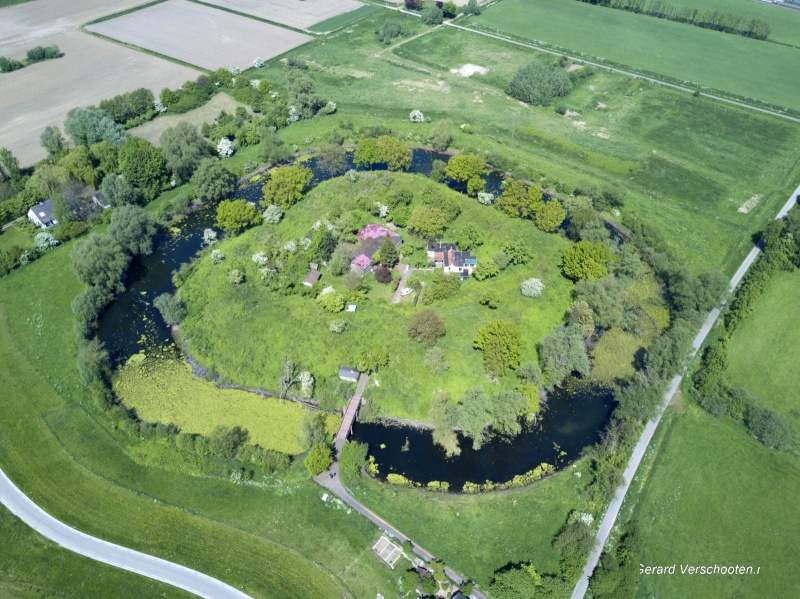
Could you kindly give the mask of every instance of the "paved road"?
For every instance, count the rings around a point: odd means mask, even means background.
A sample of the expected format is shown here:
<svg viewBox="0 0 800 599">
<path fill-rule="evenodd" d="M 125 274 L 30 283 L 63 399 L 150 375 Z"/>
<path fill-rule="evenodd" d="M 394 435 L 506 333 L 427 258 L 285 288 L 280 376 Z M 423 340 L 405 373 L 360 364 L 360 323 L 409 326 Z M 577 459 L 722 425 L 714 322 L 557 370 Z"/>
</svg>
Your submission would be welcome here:
<svg viewBox="0 0 800 599">
<path fill-rule="evenodd" d="M 397 304 L 400 300 L 402 291 L 405 287 L 407 281 L 413 272 L 411 267 L 402 263 L 399 267 L 398 267 L 401 273 L 401 278 L 398 285 L 397 289 L 390 303 L 393 304 Z"/>
<path fill-rule="evenodd" d="M 599 561 L 600 556 L 615 522 L 632 480 L 664 412 L 680 385 L 684 374 L 679 374 L 672 379 L 669 389 L 658 407 L 655 415 L 646 426 L 634 450 L 627 467 L 623 474 L 623 483 L 617 490 L 599 527 L 596 540 L 581 576 L 572 594 L 572 599 L 582 599 L 587 591 L 590 578 Z M 701 347 L 721 312 L 721 308 L 717 307 L 711 311 L 694 340 L 692 355 Z M 759 255 L 762 246 L 760 242 L 750 252 L 732 278 L 730 284 L 730 290 L 735 289 L 748 269 Z M 782 218 L 797 201 L 800 194 L 800 186 L 798 186 L 775 218 Z"/>
<path fill-rule="evenodd" d="M 0 469 L 0 502 L 25 523 L 41 535 L 66 549 L 95 560 L 163 582 L 208 599 L 249 599 L 248 595 L 214 578 L 174 563 L 113 544 L 85 534 L 62 523 L 49 515 L 35 504 L 15 486 Z"/>
</svg>

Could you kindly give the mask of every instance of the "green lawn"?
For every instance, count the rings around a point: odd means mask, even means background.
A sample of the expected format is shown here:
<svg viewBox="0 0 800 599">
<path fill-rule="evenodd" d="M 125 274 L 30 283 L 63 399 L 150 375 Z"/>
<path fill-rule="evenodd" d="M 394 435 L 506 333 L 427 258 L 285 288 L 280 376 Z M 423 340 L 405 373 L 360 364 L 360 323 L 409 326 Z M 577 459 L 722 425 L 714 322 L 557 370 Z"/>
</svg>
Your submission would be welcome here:
<svg viewBox="0 0 800 599">
<path fill-rule="evenodd" d="M 120 439 L 111 436 L 79 406 L 91 404 L 79 383 L 74 363 L 74 341 L 69 303 L 81 287 L 70 269 L 69 247 L 63 247 L 0 280 L 0 386 L 3 390 L 0 417 L 5 424 L 0 442 L 0 464 L 11 479 L 50 514 L 88 533 L 192 567 L 235 585 L 255 597 L 341 597 L 350 593 L 360 596 L 389 591 L 385 570 L 368 552 L 377 531 L 364 519 L 335 510 L 320 501 L 321 490 L 309 480 L 301 465 L 287 475 L 254 485 L 236 486 L 223 479 L 178 475 L 156 467 L 139 466 L 124 454 Z"/>
<path fill-rule="evenodd" d="M 560 530 L 571 510 L 588 511 L 581 492 L 591 479 L 588 463 L 584 461 L 530 487 L 502 492 L 475 495 L 440 493 L 398 487 L 368 479 L 348 483 L 359 501 L 390 520 L 397 528 L 457 571 L 472 577 L 485 589 L 495 571 L 510 563 L 532 561 L 537 572 L 558 574 L 559 570 L 559 555 L 552 545 L 552 539 Z"/>
<path fill-rule="evenodd" d="M 638 476 L 631 489 L 638 493 L 634 514 L 639 522 L 645 549 L 640 560 L 645 565 L 679 565 L 737 565 L 762 567 L 759 575 L 685 575 L 639 576 L 638 597 L 699 597 L 710 598 L 745 597 L 795 598 L 800 576 L 795 565 L 800 559 L 800 547 L 797 542 L 800 526 L 795 514 L 800 484 L 800 470 L 796 457 L 767 449 L 747 433 L 742 425 L 724 417 L 713 417 L 692 404 L 685 413 L 668 417 L 661 427 L 668 427 L 646 478 Z"/>
<path fill-rule="evenodd" d="M 528 107 L 506 97 L 502 90 L 517 68 L 533 59 L 551 61 L 552 57 L 501 41 L 444 27 L 413 39 L 405 38 L 389 48 L 377 42 L 374 30 L 390 13 L 378 13 L 347 29 L 300 47 L 294 53 L 312 62 L 308 72 L 315 77 L 319 91 L 339 105 L 337 115 L 301 122 L 281 131 L 283 138 L 302 149 L 317 146 L 336 127 L 351 120 L 355 127 L 383 124 L 424 144 L 435 122 L 448 118 L 453 123 L 456 147 L 488 152 L 499 151 L 539 177 L 546 175 L 545 185 L 561 183 L 569 190 L 585 179 L 601 185 L 616 181 L 628 190 L 626 208 L 642 214 L 663 232 L 677 257 L 695 271 L 716 267 L 731 275 L 751 247 L 750 236 L 765 225 L 796 185 L 800 164 L 791 158 L 800 140 L 800 127 L 788 122 L 604 72 L 582 80 L 562 103 L 580 115 L 567 119 L 555 113 L 553 108 Z M 266 78 L 283 87 L 288 70 L 282 63 L 272 61 L 253 75 Z M 470 62 L 490 69 L 487 75 L 464 78 L 449 72 Z M 411 124 L 407 114 L 420 107 L 429 123 Z M 746 215 L 736 210 L 756 194 L 762 200 Z M 409 27 L 418 33 L 424 30 L 418 20 L 407 19 Z M 476 134 L 466 135 L 457 128 L 462 123 L 470 124 Z"/>
<path fill-rule="evenodd" d="M 792 421 L 796 430 L 800 432 L 800 398 L 797 393 L 800 388 L 800 370 L 797 366 L 797 340 L 800 333 L 800 321 L 797 316 L 797 301 L 800 296 L 800 271 L 788 272 L 779 272 L 774 276 L 769 288 L 759 300 L 755 312 L 748 317 L 735 332 L 730 340 L 728 354 L 730 364 L 725 378 L 731 385 L 744 387 L 764 405 Z"/>
<path fill-rule="evenodd" d="M 22 599 L 49 597 L 60 597 L 74 599 L 89 597 L 112 597 L 124 588 L 127 596 L 146 598 L 175 598 L 187 599 L 193 595 L 172 587 L 129 572 L 99 563 L 66 550 L 40 536 L 10 513 L 5 507 L 0 506 L 0 531 L 3 541 L 0 546 L 0 596 Z"/>
<path fill-rule="evenodd" d="M 690 85 L 704 86 L 794 109 L 800 109 L 796 83 L 800 76 L 800 48 L 746 38 L 645 16 L 570 0 L 504 0 L 486 9 L 479 17 L 471 17 L 468 22 L 533 41 L 540 41 L 569 50 L 580 55 L 597 57 L 675 79 Z M 777 18 L 795 30 L 790 39 L 796 42 L 799 15 L 784 9 Z M 777 34 L 783 39 L 785 29 L 781 27 Z"/>
<path fill-rule="evenodd" d="M 31 0 L 0 0 L 0 8 L 11 6 L 28 2 L 33 1 Z"/>
<path fill-rule="evenodd" d="M 282 247 L 285 241 L 302 239 L 315 221 L 358 205 L 359 198 L 367 198 L 369 204 L 400 188 L 413 191 L 416 196 L 430 181 L 423 176 L 403 174 L 389 175 L 363 173 L 356 185 L 342 178 L 323 183 L 289 211 L 279 226 L 263 225 L 218 246 L 228 258 L 224 264 L 214 265 L 207 254 L 179 292 L 190 312 L 181 325 L 181 334 L 191 354 L 206 367 L 214 367 L 224 377 L 239 384 L 276 390 L 282 356 L 294 358 L 318 380 L 336 380 L 341 365 L 353 365 L 361 348 L 372 346 L 385 347 L 390 355 L 390 365 L 373 376 L 366 395 L 373 397 L 388 415 L 426 420 L 431 398 L 438 389 L 448 390 L 455 399 L 470 387 L 488 384 L 480 352 L 471 348 L 478 329 L 492 319 L 504 319 L 519 323 L 526 341 L 522 362 L 536 358 L 536 344 L 561 321 L 570 303 L 571 283 L 560 274 L 560 259 L 569 242 L 561 236 L 540 232 L 531 221 L 509 218 L 497 210 L 441 186 L 442 191 L 462 206 L 462 213 L 449 227 L 452 231 L 469 222 L 483 229 L 486 242 L 474 252 L 479 260 L 487 260 L 509 240 L 524 239 L 535 257 L 526 265 L 510 266 L 497 277 L 480 282 L 470 277 L 455 297 L 430 305 L 444 321 L 448 333 L 437 343 L 451 364 L 449 371 L 436 377 L 423 365 L 427 348 L 407 337 L 406 328 L 413 314 L 423 307 L 421 303 L 415 308 L 410 301 L 389 305 L 391 290 L 376 282 L 371 274 L 367 278 L 371 285 L 370 299 L 358 302 L 357 313 L 330 314 L 311 297 L 278 294 L 265 289 L 250 256 L 265 249 L 272 235 Z M 519 292 L 521 281 L 536 276 L 547 285 L 542 299 L 525 299 Z M 493 311 L 479 304 L 479 299 L 488 287 L 499 293 L 499 308 Z M 247 270 L 246 283 L 231 286 L 226 277 L 231 264 Z M 323 267 L 321 284 L 344 291 L 340 277 L 334 277 Z M 329 321 L 342 318 L 348 323 L 348 331 L 338 335 L 329 331 Z M 402 229 L 406 249 L 417 245 L 423 253 L 424 242 Z M 384 222 L 356 209 L 357 229 L 370 222 Z M 505 386 L 517 384 L 513 374 L 500 381 Z M 240 340 L 245 336 L 254 342 L 243 345 Z"/>
<path fill-rule="evenodd" d="M 350 24 L 381 9 L 376 6 L 371 4 L 367 4 L 356 9 L 333 17 L 313 25 L 307 29 L 310 31 L 320 33 L 332 31 Z"/>
<path fill-rule="evenodd" d="M 17 246 L 23 249 L 31 249 L 33 245 L 31 237 L 28 233 L 22 230 L 15 224 L 0 232 L 0 250 L 7 250 L 13 246 Z"/>
<path fill-rule="evenodd" d="M 115 373 L 114 391 L 127 407 L 135 408 L 139 417 L 150 422 L 161 422 L 178 426 L 182 431 L 209 435 L 217 425 L 240 426 L 248 430 L 250 443 L 291 455 L 304 453 L 296 438 L 305 409 L 298 403 L 271 398 L 264 398 L 254 393 L 233 389 L 221 390 L 211 383 L 192 375 L 190 364 L 167 358 L 153 358 L 137 359 L 144 354 L 137 354 L 122 368 Z M 327 429 L 331 436 L 337 432 L 341 416 L 329 416 Z"/>
</svg>

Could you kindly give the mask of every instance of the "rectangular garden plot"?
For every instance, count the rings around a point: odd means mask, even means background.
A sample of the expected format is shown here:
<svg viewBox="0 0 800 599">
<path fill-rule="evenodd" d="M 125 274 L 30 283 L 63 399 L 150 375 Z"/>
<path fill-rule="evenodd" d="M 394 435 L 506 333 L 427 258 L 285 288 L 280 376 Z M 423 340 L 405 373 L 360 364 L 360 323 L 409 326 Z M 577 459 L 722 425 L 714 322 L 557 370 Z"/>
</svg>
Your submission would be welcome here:
<svg viewBox="0 0 800 599">
<path fill-rule="evenodd" d="M 234 66 L 242 69 L 250 67 L 254 58 L 268 59 L 283 53 L 308 41 L 310 37 L 302 34 L 224 11 L 182 0 L 170 0 L 117 18 L 89 26 L 88 30 L 194 65 L 212 70 L 221 67 L 229 68 Z"/>
<path fill-rule="evenodd" d="M 302 29 L 344 13 L 354 10 L 362 6 L 360 2 L 352 0 L 211 0 L 205 0 L 207 4 L 212 4 L 271 21 Z"/>
</svg>

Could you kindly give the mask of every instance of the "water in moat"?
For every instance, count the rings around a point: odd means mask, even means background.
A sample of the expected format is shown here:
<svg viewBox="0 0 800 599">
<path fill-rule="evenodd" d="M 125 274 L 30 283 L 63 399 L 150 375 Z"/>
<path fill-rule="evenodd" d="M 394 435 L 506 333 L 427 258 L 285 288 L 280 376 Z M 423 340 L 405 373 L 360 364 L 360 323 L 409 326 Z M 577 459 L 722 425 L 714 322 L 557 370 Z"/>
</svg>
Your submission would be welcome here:
<svg viewBox="0 0 800 599">
<path fill-rule="evenodd" d="M 609 391 L 576 381 L 550 395 L 541 424 L 529 428 L 514 439 L 493 438 L 476 451 L 470 440 L 460 437 L 461 456 L 447 459 L 443 450 L 433 445 L 430 431 L 382 424 L 356 424 L 353 439 L 369 443 L 371 454 L 375 455 L 382 477 L 391 472 L 399 473 L 416 482 L 442 481 L 459 490 L 466 481 L 481 483 L 486 481 L 503 482 L 532 469 L 544 462 L 560 467 L 577 458 L 584 447 L 597 441 L 609 418 L 612 403 Z M 211 203 L 191 213 L 174 227 L 160 232 L 154 241 L 154 253 L 135 261 L 126 276 L 125 289 L 98 320 L 97 336 L 106 345 L 115 368 L 125 362 L 130 356 L 153 347 L 171 348 L 177 351 L 168 328 L 153 305 L 154 299 L 161 294 L 175 292 L 172 274 L 181 264 L 191 262 L 203 248 L 203 229 L 214 228 L 216 206 Z M 429 175 L 434 160 L 448 160 L 448 155 L 425 150 L 414 150 L 411 166 L 407 172 Z M 261 198 L 261 184 L 238 188 L 231 198 L 258 202 Z M 500 193 L 501 173 L 491 172 L 484 176 L 487 192 Z M 330 177 L 317 167 L 315 157 L 303 163 L 314 172 L 314 185 Z M 452 189 L 464 192 L 463 187 L 451 181 L 445 181 Z M 372 170 L 384 170 L 386 165 L 375 165 Z M 347 154 L 352 168 L 352 153 Z"/>
</svg>

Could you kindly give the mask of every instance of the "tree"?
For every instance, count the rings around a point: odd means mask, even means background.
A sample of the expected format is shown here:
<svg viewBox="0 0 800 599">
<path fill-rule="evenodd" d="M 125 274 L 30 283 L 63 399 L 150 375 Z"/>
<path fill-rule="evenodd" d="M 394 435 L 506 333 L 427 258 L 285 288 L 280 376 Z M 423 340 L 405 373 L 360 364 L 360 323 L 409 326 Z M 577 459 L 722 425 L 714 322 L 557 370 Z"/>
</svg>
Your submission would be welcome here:
<svg viewBox="0 0 800 599">
<path fill-rule="evenodd" d="M 426 285 L 422 303 L 429 304 L 435 301 L 448 299 L 458 293 L 461 285 L 460 276 L 456 273 L 445 274 L 442 270 L 434 270 L 430 282 Z"/>
<path fill-rule="evenodd" d="M 78 108 L 70 111 L 64 124 L 65 130 L 75 145 L 81 145 L 90 146 L 101 141 L 107 140 L 118 149 L 129 137 L 122 126 L 118 124 L 103 111 L 99 109 Z"/>
<path fill-rule="evenodd" d="M 262 205 L 267 206 L 271 204 L 277 205 L 284 209 L 288 209 L 301 199 L 307 187 L 313 179 L 313 174 L 308 168 L 297 165 L 274 168 L 270 173 L 270 179 L 263 187 L 263 194 Z"/>
<path fill-rule="evenodd" d="M 121 172 L 125 179 L 141 190 L 142 194 L 147 201 L 154 199 L 168 183 L 168 173 L 161 150 L 143 138 L 131 137 L 121 144 L 118 155 L 119 165 Z"/>
<path fill-rule="evenodd" d="M 334 276 L 340 276 L 346 273 L 350 270 L 350 266 L 352 259 L 352 252 L 347 247 L 342 245 L 336 248 L 332 257 L 329 262 L 328 267 Z"/>
<path fill-rule="evenodd" d="M 429 142 L 434 149 L 441 151 L 447 150 L 453 140 L 453 135 L 452 131 L 453 125 L 449 120 L 443 120 L 435 123 L 432 127 Z"/>
<path fill-rule="evenodd" d="M 202 160 L 213 155 L 213 150 L 206 140 L 199 134 L 195 126 L 185 121 L 181 121 L 173 127 L 168 128 L 160 135 L 160 143 L 166 166 L 173 174 L 176 184 L 180 184 L 189 181 Z"/>
<path fill-rule="evenodd" d="M 415 314 L 412 318 L 407 328 L 407 332 L 409 337 L 414 340 L 425 345 L 432 345 L 447 332 L 444 323 L 434 310 L 430 309 L 425 309 Z"/>
<path fill-rule="evenodd" d="M 234 191 L 236 183 L 235 177 L 222 163 L 218 158 L 205 158 L 200 163 L 193 175 L 191 181 L 194 186 L 196 197 L 209 200 L 220 200 L 228 196 Z"/>
<path fill-rule="evenodd" d="M 566 213 L 558 200 L 552 199 L 550 201 L 542 203 L 540 207 L 534 212 L 533 218 L 534 222 L 539 229 L 546 232 L 553 232 L 560 226 L 566 217 Z"/>
<path fill-rule="evenodd" d="M 377 346 L 363 348 L 359 353 L 357 360 L 357 367 L 359 371 L 370 374 L 389 364 L 389 354 L 385 348 Z"/>
<path fill-rule="evenodd" d="M 423 189 L 420 195 L 421 204 L 436 207 L 442 212 L 447 222 L 452 222 L 461 214 L 461 207 L 456 195 L 446 190 L 443 186 L 430 183 L 428 183 Z"/>
<path fill-rule="evenodd" d="M 165 293 L 158 296 L 154 301 L 154 306 L 158 309 L 167 325 L 171 326 L 179 324 L 185 318 L 187 311 L 185 307 L 179 298 L 169 293 Z"/>
<path fill-rule="evenodd" d="M 538 279 L 534 278 L 530 278 L 522 282 L 521 287 L 521 294 L 527 297 L 536 298 L 541 296 L 546 286 Z"/>
<path fill-rule="evenodd" d="M 2 147 L 0 150 L 0 181 L 8 181 L 14 183 L 18 181 L 22 176 L 17 159 L 9 149 Z"/>
<path fill-rule="evenodd" d="M 113 294 L 108 288 L 90 285 L 74 298 L 71 304 L 71 308 L 74 314 L 80 318 L 88 322 L 95 321 L 104 308 L 110 303 L 113 298 Z"/>
<path fill-rule="evenodd" d="M 450 417 L 448 413 L 448 407 L 450 402 L 448 393 L 441 392 L 434 394 L 429 413 L 429 419 L 434 428 L 433 433 L 433 443 L 443 448 L 448 458 L 449 457 L 460 455 L 461 451 L 457 435 L 453 429 L 450 421 Z"/>
<path fill-rule="evenodd" d="M 496 572 L 490 586 L 490 592 L 493 599 L 529 599 L 538 595 L 542 584 L 542 578 L 530 564 L 523 563 Z"/>
<path fill-rule="evenodd" d="M 316 476 L 324 472 L 330 467 L 333 462 L 333 454 L 330 445 L 326 443 L 321 443 L 312 447 L 305 459 L 305 464 L 308 471 L 312 476 Z"/>
<path fill-rule="evenodd" d="M 118 150 L 113 144 L 106 140 L 104 140 L 90 146 L 90 151 L 95 162 L 99 164 L 100 169 L 107 175 L 115 173 L 119 170 L 118 161 Z"/>
<path fill-rule="evenodd" d="M 73 268 L 79 279 L 86 283 L 110 290 L 115 290 L 121 288 L 120 279 L 129 264 L 130 258 L 115 241 L 106 235 L 93 235 L 87 239 L 78 241 L 73 248 L 72 253 Z"/>
<path fill-rule="evenodd" d="M 562 269 L 566 277 L 576 281 L 587 279 L 595 281 L 609 274 L 606 265 L 612 258 L 610 250 L 605 244 L 585 241 L 579 241 L 568 248 L 562 259 Z"/>
<path fill-rule="evenodd" d="M 693 334 L 690 328 L 679 321 L 674 326 L 654 340 L 645 354 L 645 367 L 649 375 L 662 379 L 666 379 L 677 373 L 692 348 Z"/>
<path fill-rule="evenodd" d="M 421 14 L 421 19 L 425 24 L 432 25 L 438 25 L 442 23 L 444 18 L 444 15 L 442 10 L 434 4 L 423 10 Z"/>
<path fill-rule="evenodd" d="M 367 466 L 368 444 L 351 441 L 346 441 L 341 449 L 339 459 L 339 472 L 341 477 L 346 480 L 352 480 L 360 477 L 363 470 Z"/>
<path fill-rule="evenodd" d="M 301 69 L 292 69 L 287 78 L 287 84 L 289 95 L 289 104 L 295 107 L 298 115 L 302 119 L 310 119 L 323 107 L 327 104 L 327 100 L 316 93 L 315 84 L 314 80 Z"/>
<path fill-rule="evenodd" d="M 95 338 L 89 340 L 81 338 L 78 343 L 77 354 L 77 366 L 80 378 L 82 383 L 87 386 L 96 381 L 104 381 L 108 379 L 111 371 L 108 354 L 103 343 L 99 339 Z"/>
<path fill-rule="evenodd" d="M 499 267 L 492 259 L 486 259 L 479 262 L 472 272 L 476 280 L 481 281 L 485 280 L 485 279 L 497 276 L 501 272 Z"/>
<path fill-rule="evenodd" d="M 64 188 L 69 180 L 69 175 L 65 168 L 59 165 L 54 165 L 44 162 L 39 164 L 30 178 L 27 183 L 27 188 L 35 191 L 39 198 L 51 197 L 61 192 Z"/>
<path fill-rule="evenodd" d="M 503 247 L 503 251 L 513 265 L 524 265 L 532 258 L 532 254 L 528 246 L 521 240 L 507 242 Z"/>
<path fill-rule="evenodd" d="M 387 284 L 391 282 L 393 277 L 390 269 L 380 264 L 378 267 L 374 269 L 375 278 L 378 282 L 383 284 Z"/>
<path fill-rule="evenodd" d="M 433 239 L 442 235 L 446 227 L 446 221 L 442 212 L 439 208 L 432 206 L 423 204 L 416 207 L 413 212 L 407 223 L 407 227 L 421 237 L 428 239 Z"/>
<path fill-rule="evenodd" d="M 330 291 L 327 293 L 323 293 L 317 297 L 317 301 L 326 311 L 333 313 L 338 313 L 345 309 L 345 301 L 341 294 L 334 291 Z"/>
<path fill-rule="evenodd" d="M 395 39 L 405 34 L 405 32 L 402 21 L 397 18 L 391 18 L 385 20 L 382 25 L 381 24 L 375 32 L 379 41 L 388 45 Z"/>
<path fill-rule="evenodd" d="M 445 2 L 441 8 L 444 17 L 451 19 L 456 17 L 457 13 L 457 6 L 451 1 L 447 1 L 449 2 Z"/>
<path fill-rule="evenodd" d="M 66 149 L 67 143 L 58 127 L 52 126 L 47 126 L 40 136 L 40 144 L 51 156 L 57 154 Z"/>
<path fill-rule="evenodd" d="M 584 301 L 591 307 L 594 317 L 594 324 L 606 329 L 620 324 L 626 307 L 625 300 L 624 286 L 620 280 L 611 276 L 606 276 L 597 281 L 588 280 L 580 281 L 575 287 L 576 299 Z"/>
<path fill-rule="evenodd" d="M 465 154 L 458 154 L 449 159 L 445 172 L 448 177 L 457 182 L 462 184 L 466 184 L 468 195 L 475 196 L 484 189 L 484 183 L 482 176 L 486 171 L 485 164 L 482 158 L 473 155 Z"/>
<path fill-rule="evenodd" d="M 492 400 L 492 405 L 491 412 L 493 423 L 493 429 L 502 435 L 511 436 L 516 436 L 521 432 L 522 428 L 518 418 L 527 412 L 528 404 L 528 398 L 523 394 L 518 391 L 504 390 L 498 393 Z"/>
<path fill-rule="evenodd" d="M 479 303 L 486 306 L 491 309 L 496 309 L 499 304 L 499 295 L 497 291 L 494 287 L 489 287 L 491 288 L 486 289 L 480 298 Z"/>
<path fill-rule="evenodd" d="M 488 374 L 494 378 L 502 376 L 510 369 L 515 369 L 519 364 L 524 345 L 521 331 L 516 323 L 500 320 L 492 320 L 479 330 L 473 344 L 474 348 L 482 350 L 484 366 Z"/>
<path fill-rule="evenodd" d="M 504 91 L 509 95 L 528 104 L 537 105 L 549 105 L 553 97 L 565 96 L 570 93 L 572 85 L 569 75 L 563 68 L 543 65 L 536 60 L 518 69 Z"/>
<path fill-rule="evenodd" d="M 476 16 L 481 14 L 481 9 L 480 5 L 477 0 L 469 0 L 466 7 L 466 11 L 465 11 L 467 15 L 476 15 Z"/>
<path fill-rule="evenodd" d="M 585 376 L 589 374 L 590 365 L 584 344 L 583 328 L 576 326 L 559 326 L 541 341 L 539 351 L 540 361 L 545 379 L 545 388 L 551 391 L 557 386 L 561 384 L 565 378 L 573 372 L 577 372 Z"/>
<path fill-rule="evenodd" d="M 792 438 L 792 434 L 791 425 L 783 418 L 773 411 L 757 405 L 751 405 L 747 410 L 745 417 L 745 424 L 752 435 L 765 445 L 773 449 L 782 450 L 790 446 Z"/>
<path fill-rule="evenodd" d="M 326 442 L 328 438 L 326 431 L 326 418 L 324 413 L 320 411 L 305 410 L 303 414 L 297 438 L 298 443 L 304 451 L 309 451 L 315 446 Z"/>
<path fill-rule="evenodd" d="M 221 425 L 217 425 L 212 431 L 209 437 L 208 445 L 212 455 L 216 457 L 227 459 L 234 459 L 238 452 L 239 448 L 245 445 L 249 438 L 249 431 L 238 426 L 228 427 Z"/>
<path fill-rule="evenodd" d="M 588 303 L 582 300 L 576 300 L 571 305 L 567 312 L 567 324 L 571 326 L 580 326 L 584 332 L 584 337 L 590 336 L 594 331 L 595 325 L 592 310 Z"/>
<path fill-rule="evenodd" d="M 94 189 L 100 181 L 100 173 L 95 170 L 92 162 L 92 158 L 89 150 L 86 146 L 80 145 L 73 149 L 59 160 L 58 164 L 66 170 L 72 178 L 81 181 Z"/>
<path fill-rule="evenodd" d="M 510 179 L 505 179 L 501 187 L 503 192 L 494 202 L 495 207 L 511 217 L 528 218 L 543 205 L 541 188 L 535 187 L 528 187 L 521 181 Z"/>
<path fill-rule="evenodd" d="M 142 201 L 142 197 L 133 185 L 130 184 L 124 177 L 111 174 L 105 176 L 101 185 L 101 189 L 106 199 L 111 206 L 115 208 L 127 205 L 140 205 Z"/>
<path fill-rule="evenodd" d="M 217 207 L 216 221 L 216 225 L 225 232 L 237 234 L 249 227 L 258 225 L 262 222 L 262 218 L 257 208 L 244 200 L 222 200 Z"/>
<path fill-rule="evenodd" d="M 470 388 L 459 400 L 458 404 L 451 409 L 452 417 L 456 426 L 460 426 L 464 435 L 472 439 L 474 450 L 479 450 L 485 440 L 485 430 L 491 419 L 489 410 L 491 403 L 489 396 L 480 388 Z"/>
<path fill-rule="evenodd" d="M 108 229 L 108 236 L 117 243 L 121 248 L 132 256 L 149 255 L 152 251 L 152 240 L 157 230 L 155 220 L 150 213 L 138 206 L 132 205 L 124 205 L 114 210 Z"/>
<path fill-rule="evenodd" d="M 376 140 L 376 145 L 381 161 L 387 164 L 387 168 L 391 171 L 398 171 L 410 167 L 412 158 L 412 151 L 405 142 L 390 135 L 381 135 Z"/>
<path fill-rule="evenodd" d="M 375 257 L 380 264 L 388 267 L 392 267 L 398 261 L 399 253 L 390 236 L 387 235 L 382 241 L 376 257 Z"/>
<path fill-rule="evenodd" d="M 471 250 L 483 245 L 484 239 L 484 232 L 472 223 L 467 223 L 462 225 L 456 230 L 451 232 L 455 237 L 458 247 L 463 250 Z"/>
<path fill-rule="evenodd" d="M 347 154 L 345 150 L 341 145 L 335 144 L 325 144 L 319 150 L 317 158 L 317 167 L 322 171 L 332 177 L 338 176 L 343 174 L 348 170 L 349 166 L 347 160 Z"/>
</svg>

